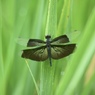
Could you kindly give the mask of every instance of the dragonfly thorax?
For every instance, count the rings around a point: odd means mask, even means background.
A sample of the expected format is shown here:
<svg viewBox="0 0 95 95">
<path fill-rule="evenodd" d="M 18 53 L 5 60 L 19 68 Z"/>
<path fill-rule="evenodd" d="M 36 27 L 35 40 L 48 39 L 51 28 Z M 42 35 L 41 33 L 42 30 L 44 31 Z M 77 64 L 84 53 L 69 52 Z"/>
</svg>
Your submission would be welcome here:
<svg viewBox="0 0 95 95">
<path fill-rule="evenodd" d="M 46 43 L 47 47 L 50 47 L 50 40 L 51 36 L 50 35 L 46 35 L 48 36 L 45 36 L 46 40 Z"/>
</svg>

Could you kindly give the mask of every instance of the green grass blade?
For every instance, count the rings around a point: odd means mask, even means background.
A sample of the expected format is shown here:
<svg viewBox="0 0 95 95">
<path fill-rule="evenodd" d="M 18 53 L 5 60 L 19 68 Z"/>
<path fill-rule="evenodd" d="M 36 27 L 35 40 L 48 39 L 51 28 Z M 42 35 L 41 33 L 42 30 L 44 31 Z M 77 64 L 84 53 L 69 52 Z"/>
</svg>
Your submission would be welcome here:
<svg viewBox="0 0 95 95">
<path fill-rule="evenodd" d="M 95 22 L 95 9 L 93 9 L 92 13 L 89 18 L 88 22 L 85 28 L 84 29 L 84 33 L 81 39 L 79 46 L 77 46 L 77 48 L 75 56 L 74 55 L 70 63 L 68 64 L 70 64 L 67 68 L 65 75 L 60 82 L 59 86 L 57 90 L 56 95 L 61 95 L 65 94 L 63 95 L 68 95 L 72 93 L 79 81 L 81 79 L 84 72 L 87 66 L 88 66 L 92 56 L 95 51 L 95 44 L 93 44 L 95 40 L 95 26 L 94 28 Z M 90 40 L 87 40 L 88 39 Z"/>
<path fill-rule="evenodd" d="M 93 74 L 90 78 L 89 82 L 85 85 L 83 90 L 81 94 L 82 95 L 90 95 L 88 94 L 92 93 L 93 89 L 94 88 L 95 88 L 94 84 L 95 86 L 95 73 L 93 73 Z M 94 95 L 94 92 L 93 94 Z"/>
<path fill-rule="evenodd" d="M 46 33 L 45 31 L 46 35 L 48 34 L 52 35 L 53 33 L 53 36 L 56 32 L 57 26 L 57 1 L 55 0 L 56 1 L 52 0 L 48 0 L 49 3 L 48 8 L 47 22 L 46 27 Z"/>
<path fill-rule="evenodd" d="M 50 65 L 49 60 L 46 62 L 42 63 L 41 72 L 41 77 L 40 82 L 41 80 L 40 89 L 40 95 L 53 95 L 54 91 L 53 93 L 53 88 L 54 76 L 55 66 L 52 61 L 52 68 Z M 51 33 L 51 35 L 55 33 L 56 33 L 56 27 L 57 29 L 56 25 L 57 27 L 57 12 L 56 14 L 57 8 L 56 7 L 57 1 L 55 0 L 49 0 L 48 11 L 47 21 L 46 28 L 46 33 L 45 31 L 46 35 L 50 35 Z"/>
</svg>

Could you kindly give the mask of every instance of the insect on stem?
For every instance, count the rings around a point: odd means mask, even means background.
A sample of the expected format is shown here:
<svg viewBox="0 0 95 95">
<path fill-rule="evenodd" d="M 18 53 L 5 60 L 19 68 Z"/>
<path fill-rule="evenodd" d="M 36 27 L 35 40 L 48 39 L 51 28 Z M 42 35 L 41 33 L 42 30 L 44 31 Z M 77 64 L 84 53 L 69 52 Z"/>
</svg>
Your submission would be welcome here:
<svg viewBox="0 0 95 95">
<path fill-rule="evenodd" d="M 69 43 L 69 39 L 66 35 L 62 35 L 53 39 L 54 40 L 51 40 L 51 36 L 50 35 L 46 35 L 48 36 L 45 36 L 46 40 L 47 41 L 45 41 L 38 39 L 29 39 L 28 44 L 27 42 L 27 47 L 30 47 L 39 46 L 31 49 L 27 49 L 23 50 L 22 57 L 25 58 L 37 61 L 44 61 L 48 59 L 49 59 L 50 65 L 51 67 L 52 65 L 52 63 L 51 58 L 57 60 L 65 57 L 73 53 L 74 49 L 76 48 L 76 44 L 67 44 L 65 43 Z"/>
</svg>

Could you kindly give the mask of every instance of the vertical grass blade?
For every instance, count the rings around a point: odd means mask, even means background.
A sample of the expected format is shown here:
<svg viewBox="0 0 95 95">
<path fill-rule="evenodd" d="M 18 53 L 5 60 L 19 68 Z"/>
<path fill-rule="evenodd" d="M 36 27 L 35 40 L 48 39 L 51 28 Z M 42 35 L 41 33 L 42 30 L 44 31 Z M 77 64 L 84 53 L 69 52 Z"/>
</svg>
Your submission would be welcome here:
<svg viewBox="0 0 95 95">
<path fill-rule="evenodd" d="M 42 62 L 41 73 L 41 77 L 40 82 L 41 80 L 40 87 L 40 95 L 53 95 L 53 88 L 54 76 L 55 66 L 52 61 L 52 66 L 50 66 L 49 60 L 47 61 L 43 63 Z M 57 4 L 57 0 L 48 0 L 48 4 L 49 2 L 48 7 L 48 12 L 47 19 L 46 30 L 45 34 L 47 35 L 49 35 L 47 34 L 52 35 L 56 33 L 56 30 L 57 26 L 56 28 L 57 24 L 57 12 L 56 14 L 57 10 L 56 5 Z"/>
<path fill-rule="evenodd" d="M 76 53 L 75 54 L 69 64 L 66 70 L 66 72 L 64 76 L 60 82 L 59 86 L 56 92 L 56 95 L 69 95 L 73 92 L 76 87 L 76 86 L 79 82 L 79 81 L 82 77 L 88 65 L 90 64 L 91 58 L 93 55 L 95 51 L 95 44 L 93 44 L 95 40 L 95 25 L 94 27 L 95 23 L 95 8 L 94 8 L 90 16 L 86 25 L 84 29 L 84 33 L 81 39 L 80 43 L 77 47 Z"/>
</svg>

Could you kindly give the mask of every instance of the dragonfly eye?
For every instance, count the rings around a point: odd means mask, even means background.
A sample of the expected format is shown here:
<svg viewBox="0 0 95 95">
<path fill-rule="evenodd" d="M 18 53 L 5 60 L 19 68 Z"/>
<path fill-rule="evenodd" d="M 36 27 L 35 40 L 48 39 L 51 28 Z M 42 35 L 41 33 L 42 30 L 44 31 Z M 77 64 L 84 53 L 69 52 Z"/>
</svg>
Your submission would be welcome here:
<svg viewBox="0 0 95 95">
<path fill-rule="evenodd" d="M 46 39 L 51 38 L 51 37 L 52 36 L 49 35 L 45 36 Z"/>
</svg>

